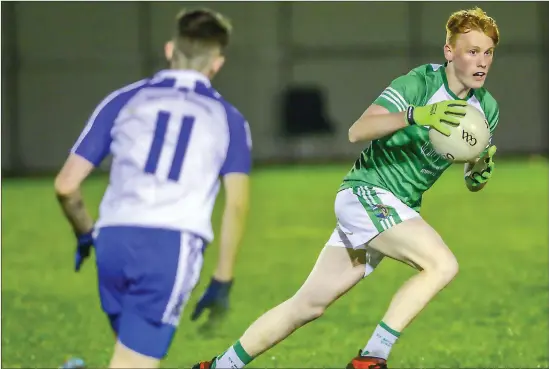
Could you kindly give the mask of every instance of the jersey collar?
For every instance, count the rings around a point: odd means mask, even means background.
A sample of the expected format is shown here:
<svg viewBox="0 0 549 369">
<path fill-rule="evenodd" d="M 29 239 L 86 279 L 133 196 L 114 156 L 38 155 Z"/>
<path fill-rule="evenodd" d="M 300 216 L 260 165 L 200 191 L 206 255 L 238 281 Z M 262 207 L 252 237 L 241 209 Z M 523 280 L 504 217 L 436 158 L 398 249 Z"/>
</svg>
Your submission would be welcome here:
<svg viewBox="0 0 549 369">
<path fill-rule="evenodd" d="M 454 99 L 459 100 L 463 100 L 467 101 L 469 99 L 474 95 L 475 91 L 472 87 L 465 98 L 459 98 L 454 92 L 450 90 L 447 79 L 446 70 L 448 63 L 449 62 L 445 62 L 442 68 L 440 68 L 443 81 L 445 89 L 450 96 Z"/>
<path fill-rule="evenodd" d="M 176 80 L 176 86 L 182 87 L 189 86 L 187 87 L 194 86 L 198 82 L 204 83 L 207 87 L 211 87 L 211 83 L 208 77 L 198 71 L 192 70 L 164 69 L 158 72 L 154 75 L 153 80 L 171 78 Z"/>
</svg>

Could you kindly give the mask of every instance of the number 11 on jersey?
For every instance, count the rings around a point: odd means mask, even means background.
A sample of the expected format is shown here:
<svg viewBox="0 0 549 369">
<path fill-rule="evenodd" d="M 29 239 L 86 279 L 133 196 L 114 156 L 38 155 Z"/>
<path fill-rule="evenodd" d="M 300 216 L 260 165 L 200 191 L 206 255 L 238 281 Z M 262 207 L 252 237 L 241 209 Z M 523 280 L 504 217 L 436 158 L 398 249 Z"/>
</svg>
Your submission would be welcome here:
<svg viewBox="0 0 549 369">
<path fill-rule="evenodd" d="M 181 127 L 174 154 L 168 175 L 168 179 L 174 181 L 178 181 L 179 179 L 184 158 L 189 142 L 191 134 L 195 121 L 195 117 L 191 116 L 182 116 Z M 144 171 L 151 174 L 155 174 L 156 172 L 161 153 L 164 143 L 169 121 L 171 117 L 171 113 L 164 111 L 160 111 L 157 117 L 155 130 L 149 154 L 146 162 Z"/>
</svg>

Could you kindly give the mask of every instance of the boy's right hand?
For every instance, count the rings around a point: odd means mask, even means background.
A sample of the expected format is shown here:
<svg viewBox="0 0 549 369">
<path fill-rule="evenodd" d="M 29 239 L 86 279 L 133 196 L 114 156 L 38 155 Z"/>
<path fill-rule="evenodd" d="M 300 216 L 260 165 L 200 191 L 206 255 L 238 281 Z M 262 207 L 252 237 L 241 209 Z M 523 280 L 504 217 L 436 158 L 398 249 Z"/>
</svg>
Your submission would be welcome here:
<svg viewBox="0 0 549 369">
<path fill-rule="evenodd" d="M 407 109 L 406 114 L 406 120 L 409 125 L 413 125 L 428 126 L 438 131 L 446 136 L 450 136 L 451 132 L 448 126 L 457 127 L 460 123 L 460 118 L 465 117 L 467 102 L 463 100 L 447 100 L 423 106 L 414 106 L 410 105 Z"/>
</svg>

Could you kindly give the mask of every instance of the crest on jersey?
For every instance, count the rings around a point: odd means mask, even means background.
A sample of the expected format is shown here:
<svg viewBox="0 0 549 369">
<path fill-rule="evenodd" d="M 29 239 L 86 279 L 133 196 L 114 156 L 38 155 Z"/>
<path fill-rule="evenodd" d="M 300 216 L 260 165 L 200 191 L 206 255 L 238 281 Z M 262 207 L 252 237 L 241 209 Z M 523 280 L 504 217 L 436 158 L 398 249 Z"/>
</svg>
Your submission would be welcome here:
<svg viewBox="0 0 549 369">
<path fill-rule="evenodd" d="M 380 204 L 375 204 L 377 205 L 373 206 L 373 210 L 375 211 L 375 215 L 377 218 L 384 219 L 390 216 L 390 207 L 386 205 Z"/>
</svg>

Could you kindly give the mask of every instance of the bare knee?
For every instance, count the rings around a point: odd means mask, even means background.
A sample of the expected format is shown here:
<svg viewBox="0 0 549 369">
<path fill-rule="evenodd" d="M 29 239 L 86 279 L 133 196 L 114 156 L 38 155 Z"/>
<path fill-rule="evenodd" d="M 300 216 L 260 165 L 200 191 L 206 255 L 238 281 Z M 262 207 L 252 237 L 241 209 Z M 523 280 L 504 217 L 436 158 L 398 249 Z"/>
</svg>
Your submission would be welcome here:
<svg viewBox="0 0 549 369">
<path fill-rule="evenodd" d="M 459 265 L 457 260 L 452 253 L 448 252 L 441 255 L 433 259 L 431 263 L 423 267 L 424 270 L 434 276 L 438 283 L 443 286 L 448 284 L 455 278 L 458 273 L 459 269 Z"/>
<path fill-rule="evenodd" d="M 306 297 L 304 296 L 296 295 L 287 301 L 290 305 L 292 313 L 297 319 L 300 323 L 304 324 L 319 318 L 323 315 L 327 307 L 323 304 L 316 302 L 312 299 Z"/>
</svg>

